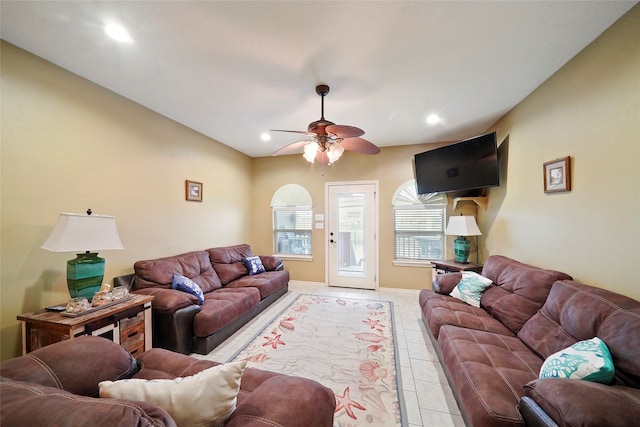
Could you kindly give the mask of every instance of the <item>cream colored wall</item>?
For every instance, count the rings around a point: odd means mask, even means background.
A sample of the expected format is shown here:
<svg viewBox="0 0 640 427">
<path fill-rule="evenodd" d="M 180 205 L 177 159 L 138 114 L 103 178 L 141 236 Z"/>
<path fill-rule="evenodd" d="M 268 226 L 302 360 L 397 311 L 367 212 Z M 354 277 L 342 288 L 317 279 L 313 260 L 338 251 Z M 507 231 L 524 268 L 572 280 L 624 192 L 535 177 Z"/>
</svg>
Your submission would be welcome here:
<svg viewBox="0 0 640 427">
<path fill-rule="evenodd" d="M 130 272 L 134 260 L 247 241 L 257 254 L 272 252 L 270 202 L 274 190 L 293 181 L 306 187 L 314 198 L 314 212 L 324 213 L 324 182 L 332 181 L 380 180 L 380 287 L 428 288 L 430 269 L 392 266 L 393 246 L 391 199 L 396 188 L 413 176 L 411 161 L 414 154 L 428 149 L 429 145 L 384 148 L 378 157 L 347 153 L 334 167 L 323 171 L 309 166 L 298 156 L 252 159 L 3 42 L 1 48 L 1 202 L 1 259 L 0 294 L 2 359 L 19 354 L 20 329 L 15 315 L 66 300 L 65 263 L 73 254 L 52 254 L 40 249 L 61 211 L 82 212 L 90 206 L 96 213 L 115 214 L 125 250 L 104 252 L 107 263 L 106 278 Z M 490 190 L 489 210 L 479 212 L 481 260 L 489 254 L 504 254 L 524 261 L 568 272 L 580 280 L 639 298 L 640 185 L 640 60 L 639 56 L 640 6 L 636 7 L 495 125 L 500 140 L 509 139 L 507 181 L 499 188 Z M 542 190 L 542 163 L 569 154 L 573 159 L 573 192 L 546 196 Z M 324 282 L 324 231 L 314 230 L 313 262 L 286 261 L 293 279 Z M 204 182 L 204 203 L 184 201 L 184 179 Z M 461 210 L 468 214 L 472 208 L 466 205 Z"/>
<path fill-rule="evenodd" d="M 495 125 L 501 139 L 509 137 L 508 182 L 490 192 L 489 211 L 481 217 L 480 228 L 487 232 L 486 251 L 490 254 L 505 254 L 524 261 L 567 272 L 580 281 L 616 291 L 640 299 L 640 142 L 640 6 L 636 6 Z M 546 195 L 543 191 L 542 166 L 544 162 L 567 156 L 572 158 L 572 192 Z"/>
<path fill-rule="evenodd" d="M 66 301 L 66 261 L 75 255 L 68 253 L 51 253 L 40 249 L 61 212 L 82 212 L 91 207 L 95 213 L 114 215 L 125 250 L 100 253 L 106 260 L 105 282 L 114 276 L 131 272 L 134 261 L 210 247 L 244 242 L 249 239 L 251 170 L 251 159 L 242 154 L 15 47 L 4 42 L 1 46 L 1 94 L 2 98 L 1 137 L 1 278 L 0 287 L 2 360 L 20 353 L 20 326 L 16 319 L 17 314 Z M 203 203 L 185 201 L 185 179 L 203 182 Z"/>
<path fill-rule="evenodd" d="M 274 192 L 283 185 L 290 183 L 296 183 L 306 188 L 312 196 L 314 214 L 326 214 L 325 199 L 325 183 L 375 180 L 379 180 L 379 193 L 378 197 L 379 209 L 379 287 L 420 289 L 431 286 L 431 269 L 424 266 L 397 266 L 393 264 L 394 255 L 392 198 L 398 187 L 408 180 L 413 178 L 413 158 L 415 154 L 442 144 L 421 144 L 419 145 L 383 148 L 380 154 L 373 156 L 348 152 L 333 166 L 323 168 L 317 165 L 311 165 L 304 160 L 301 155 L 255 158 L 253 164 L 254 188 L 253 195 L 254 201 L 253 212 L 252 245 L 257 253 L 271 253 L 273 249 L 270 202 Z M 326 229 L 313 229 L 312 234 L 312 245 L 313 261 L 304 261 L 287 259 L 286 264 L 293 280 L 325 282 L 325 255 Z M 469 208 L 461 205 L 460 213 Z"/>
</svg>

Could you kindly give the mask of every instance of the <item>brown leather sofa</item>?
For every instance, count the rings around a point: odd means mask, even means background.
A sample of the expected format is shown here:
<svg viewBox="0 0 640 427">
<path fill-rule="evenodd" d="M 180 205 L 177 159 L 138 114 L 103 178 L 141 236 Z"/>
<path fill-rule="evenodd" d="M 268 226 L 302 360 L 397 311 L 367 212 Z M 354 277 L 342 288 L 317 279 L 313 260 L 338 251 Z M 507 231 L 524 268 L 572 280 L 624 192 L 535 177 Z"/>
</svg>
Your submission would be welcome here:
<svg viewBox="0 0 640 427">
<path fill-rule="evenodd" d="M 99 398 L 98 384 L 102 381 L 113 381 L 129 378 L 152 379 L 171 379 L 189 376 L 219 364 L 160 349 L 153 349 L 144 353 L 136 360 L 124 348 L 103 337 L 84 336 L 79 338 L 59 342 L 39 349 L 25 356 L 7 360 L 0 364 L 0 425 L 5 426 L 153 426 L 176 426 L 175 422 L 165 410 L 149 403 L 126 400 Z M 243 373 L 236 409 L 224 425 L 231 427 L 245 426 L 332 427 L 336 398 L 331 390 L 312 380 L 248 368 Z"/>
<path fill-rule="evenodd" d="M 288 292 L 289 272 L 284 270 L 281 258 L 273 256 L 260 256 L 265 272 L 251 276 L 243 262 L 244 258 L 252 256 L 251 247 L 246 244 L 215 248 L 156 259 L 137 261 L 134 265 L 134 274 L 114 277 L 114 286 L 126 286 L 131 292 L 155 296 L 152 302 L 153 316 L 153 346 L 185 354 L 196 353 L 207 354 L 276 300 Z M 189 278 L 201 288 L 204 295 L 204 303 L 200 305 L 196 296 L 171 288 L 174 273 Z"/>
<path fill-rule="evenodd" d="M 461 273 L 450 273 L 436 276 L 432 290 L 422 290 L 419 297 L 424 322 L 467 425 L 472 426 L 558 425 L 563 426 L 618 426 L 635 425 L 640 415 L 640 302 L 612 292 L 575 282 L 564 273 L 542 269 L 501 256 L 489 256 L 481 274 L 494 282 L 482 295 L 480 308 L 469 305 L 448 295 L 461 279 Z M 578 380 L 538 378 L 541 366 L 547 357 L 580 341 L 598 336 L 606 343 L 611 353 L 616 371 L 613 383 L 608 385 Z"/>
</svg>

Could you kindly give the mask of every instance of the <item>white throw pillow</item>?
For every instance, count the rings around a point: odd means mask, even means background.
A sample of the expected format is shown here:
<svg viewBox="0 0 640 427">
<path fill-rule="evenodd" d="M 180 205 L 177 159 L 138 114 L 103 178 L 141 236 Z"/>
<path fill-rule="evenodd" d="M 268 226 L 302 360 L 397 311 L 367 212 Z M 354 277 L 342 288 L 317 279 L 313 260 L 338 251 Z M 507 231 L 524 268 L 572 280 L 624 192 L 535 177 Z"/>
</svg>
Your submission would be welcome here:
<svg viewBox="0 0 640 427">
<path fill-rule="evenodd" d="M 578 342 L 571 346 L 553 354 L 546 358 L 540 370 L 539 378 L 560 378 L 577 379 L 608 384 L 614 379 L 615 371 L 611 354 L 606 344 L 598 336 L 591 339 Z"/>
<path fill-rule="evenodd" d="M 114 381 L 104 381 L 99 383 L 100 398 L 113 398 L 143 401 L 154 404 L 166 410 L 172 417 L 179 427 L 190 427 L 203 426 L 212 427 L 222 426 L 235 409 L 242 375 L 247 361 L 240 361 L 220 365 L 204 370 L 192 376 L 176 378 L 172 380 L 166 379 L 145 380 L 141 379 L 133 379 Z"/>
<path fill-rule="evenodd" d="M 462 271 L 462 278 L 449 295 L 475 307 L 480 307 L 480 300 L 486 288 L 492 284 L 491 280 L 474 272 Z"/>
</svg>

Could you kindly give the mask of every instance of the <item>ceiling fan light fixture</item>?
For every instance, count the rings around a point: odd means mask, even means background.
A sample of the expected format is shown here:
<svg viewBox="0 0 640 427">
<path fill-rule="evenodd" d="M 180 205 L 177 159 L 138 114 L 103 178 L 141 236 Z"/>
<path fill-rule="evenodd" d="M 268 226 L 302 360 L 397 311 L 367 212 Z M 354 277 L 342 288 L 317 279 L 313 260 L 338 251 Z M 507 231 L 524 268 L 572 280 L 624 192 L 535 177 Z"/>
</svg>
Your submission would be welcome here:
<svg viewBox="0 0 640 427">
<path fill-rule="evenodd" d="M 336 162 L 342 155 L 344 152 L 344 148 L 339 144 L 335 143 L 330 145 L 328 150 L 327 151 L 327 156 L 330 164 L 332 164 Z"/>
<path fill-rule="evenodd" d="M 310 163 L 314 163 L 318 149 L 318 144 L 314 142 L 311 142 L 305 146 L 304 151 L 303 157 Z"/>
<path fill-rule="evenodd" d="M 283 130 L 273 130 L 279 132 L 285 132 L 303 134 L 314 138 L 313 141 L 302 140 L 287 145 L 275 151 L 272 155 L 281 155 L 304 147 L 303 157 L 310 163 L 318 162 L 324 165 L 330 165 L 334 163 L 341 157 L 345 150 L 366 154 L 378 154 L 381 150 L 371 142 L 359 137 L 365 134 L 363 130 L 353 126 L 343 125 L 338 125 L 324 118 L 324 97 L 329 91 L 329 87 L 323 84 L 316 87 L 316 93 L 321 96 L 321 118 L 309 124 L 307 131 Z"/>
</svg>

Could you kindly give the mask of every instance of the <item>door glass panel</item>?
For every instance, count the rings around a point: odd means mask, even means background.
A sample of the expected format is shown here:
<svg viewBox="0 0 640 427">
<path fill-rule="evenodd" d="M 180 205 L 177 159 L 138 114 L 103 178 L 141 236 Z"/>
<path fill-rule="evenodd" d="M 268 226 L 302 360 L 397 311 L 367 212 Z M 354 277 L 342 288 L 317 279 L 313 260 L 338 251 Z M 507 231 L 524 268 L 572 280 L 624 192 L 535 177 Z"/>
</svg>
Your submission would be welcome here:
<svg viewBox="0 0 640 427">
<path fill-rule="evenodd" d="M 365 275 L 365 249 L 366 245 L 365 236 L 366 206 L 364 193 L 340 193 L 338 196 L 338 227 L 339 231 L 338 240 L 338 275 L 344 275 L 361 277 Z"/>
</svg>

